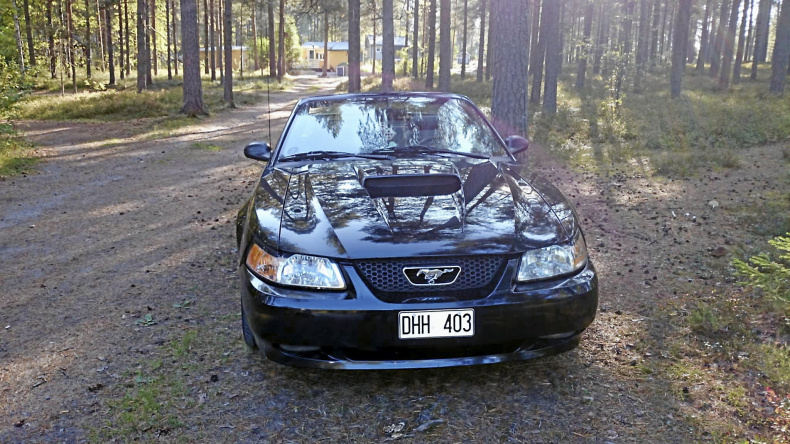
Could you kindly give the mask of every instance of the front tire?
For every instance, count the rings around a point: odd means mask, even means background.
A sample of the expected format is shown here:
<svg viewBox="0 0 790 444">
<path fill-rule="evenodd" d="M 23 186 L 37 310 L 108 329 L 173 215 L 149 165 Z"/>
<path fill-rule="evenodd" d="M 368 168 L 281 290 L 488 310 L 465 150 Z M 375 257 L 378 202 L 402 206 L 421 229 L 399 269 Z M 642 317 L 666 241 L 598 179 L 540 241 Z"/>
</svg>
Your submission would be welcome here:
<svg viewBox="0 0 790 444">
<path fill-rule="evenodd" d="M 251 329 L 247 321 L 243 306 L 242 304 L 241 311 L 241 318 L 243 338 L 246 345 L 254 349 L 258 348 L 255 338 Z"/>
</svg>

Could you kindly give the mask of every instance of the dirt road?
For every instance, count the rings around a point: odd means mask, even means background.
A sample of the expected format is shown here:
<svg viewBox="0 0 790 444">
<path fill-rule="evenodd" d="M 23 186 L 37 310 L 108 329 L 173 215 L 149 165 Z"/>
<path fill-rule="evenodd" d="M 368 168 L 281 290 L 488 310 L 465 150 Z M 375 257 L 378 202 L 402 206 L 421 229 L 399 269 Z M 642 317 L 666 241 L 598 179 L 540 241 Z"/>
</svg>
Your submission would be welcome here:
<svg viewBox="0 0 790 444">
<path fill-rule="evenodd" d="M 292 369 L 268 362 L 247 350 L 241 342 L 233 225 L 236 210 L 253 188 L 261 167 L 243 157 L 241 149 L 248 141 L 268 139 L 266 103 L 216 115 L 166 137 L 150 138 L 151 121 L 101 123 L 25 122 L 19 125 L 46 154 L 37 174 L 0 180 L 0 442 L 142 440 L 240 442 L 374 441 L 597 442 L 684 442 L 705 437 L 705 413 L 678 396 L 679 385 L 669 376 L 650 372 L 650 362 L 667 352 L 644 345 L 660 343 L 661 329 L 650 318 L 654 307 L 690 285 L 726 285 L 706 258 L 710 239 L 737 222 L 733 217 L 706 207 L 713 197 L 728 205 L 730 197 L 706 196 L 704 183 L 692 195 L 683 193 L 683 184 L 670 181 L 657 184 L 632 171 L 616 180 L 572 172 L 535 148 L 531 160 L 578 204 L 593 259 L 601 272 L 601 311 L 577 350 L 558 356 L 523 363 L 436 370 L 353 373 Z M 272 128 L 275 141 L 297 96 L 335 88 L 331 81 L 296 81 L 296 91 L 272 94 Z M 672 256 L 687 258 L 685 271 L 673 274 L 678 265 Z M 751 172 L 748 164 L 736 174 L 747 178 Z M 684 213 L 707 218 L 703 225 Z"/>
</svg>

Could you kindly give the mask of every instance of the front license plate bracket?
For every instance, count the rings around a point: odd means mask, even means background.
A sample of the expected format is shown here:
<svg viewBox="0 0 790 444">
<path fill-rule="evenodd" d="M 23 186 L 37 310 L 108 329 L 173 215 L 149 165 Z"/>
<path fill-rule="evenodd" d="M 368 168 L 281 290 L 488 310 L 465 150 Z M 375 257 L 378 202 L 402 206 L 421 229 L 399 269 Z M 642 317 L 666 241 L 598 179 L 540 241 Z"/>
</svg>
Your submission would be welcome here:
<svg viewBox="0 0 790 444">
<path fill-rule="evenodd" d="M 402 311 L 398 313 L 398 339 L 448 338 L 463 337 L 472 337 L 475 333 L 474 309 L 458 309 L 456 310 L 434 310 Z"/>
</svg>

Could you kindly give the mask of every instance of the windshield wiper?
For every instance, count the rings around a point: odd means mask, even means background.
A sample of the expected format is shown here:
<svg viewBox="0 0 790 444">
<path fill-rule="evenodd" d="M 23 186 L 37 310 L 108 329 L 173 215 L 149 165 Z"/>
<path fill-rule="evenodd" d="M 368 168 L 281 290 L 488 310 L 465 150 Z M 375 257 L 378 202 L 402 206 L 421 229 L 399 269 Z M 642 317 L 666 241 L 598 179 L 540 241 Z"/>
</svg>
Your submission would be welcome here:
<svg viewBox="0 0 790 444">
<path fill-rule="evenodd" d="M 408 146 L 401 146 L 379 149 L 372 152 L 375 154 L 390 154 L 394 155 L 407 154 L 443 154 L 455 156 L 455 155 L 480 159 L 488 159 L 489 156 L 473 153 L 468 153 L 457 151 L 437 148 L 424 145 L 410 145 Z"/>
<path fill-rule="evenodd" d="M 279 158 L 277 162 L 293 162 L 313 160 L 327 160 L 349 158 L 359 158 L 377 160 L 386 160 L 390 158 L 389 156 L 380 154 L 375 154 L 353 153 L 333 151 L 309 151 L 311 152 L 300 153 Z"/>
</svg>

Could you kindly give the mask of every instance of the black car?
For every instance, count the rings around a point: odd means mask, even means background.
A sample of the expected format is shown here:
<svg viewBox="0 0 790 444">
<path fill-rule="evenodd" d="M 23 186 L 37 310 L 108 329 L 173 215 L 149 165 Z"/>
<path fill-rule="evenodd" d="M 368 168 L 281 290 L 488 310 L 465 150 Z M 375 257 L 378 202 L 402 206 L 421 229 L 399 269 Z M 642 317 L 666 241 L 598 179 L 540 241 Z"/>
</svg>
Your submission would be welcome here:
<svg viewBox="0 0 790 444">
<path fill-rule="evenodd" d="M 376 93 L 313 97 L 298 101 L 274 150 L 265 143 L 250 143 L 245 149 L 246 157 L 267 162 L 253 195 L 238 212 L 237 225 L 243 337 L 248 346 L 261 348 L 267 358 L 287 365 L 345 369 L 421 368 L 480 364 L 526 359 L 569 350 L 578 345 L 581 333 L 595 318 L 598 296 L 596 271 L 589 259 L 576 213 L 565 197 L 543 177 L 522 173 L 527 140 L 514 135 L 504 141 L 470 100 L 459 95 L 424 93 Z"/>
</svg>

